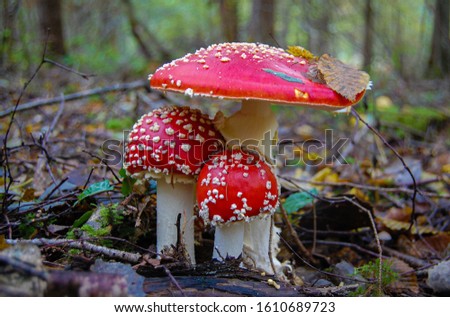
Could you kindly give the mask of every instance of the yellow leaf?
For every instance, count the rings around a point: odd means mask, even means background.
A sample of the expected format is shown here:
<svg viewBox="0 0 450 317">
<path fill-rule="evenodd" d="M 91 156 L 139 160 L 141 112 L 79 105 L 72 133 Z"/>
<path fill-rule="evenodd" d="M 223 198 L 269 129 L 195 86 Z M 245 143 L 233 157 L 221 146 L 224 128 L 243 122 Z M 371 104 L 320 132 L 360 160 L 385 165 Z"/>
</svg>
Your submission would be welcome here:
<svg viewBox="0 0 450 317">
<path fill-rule="evenodd" d="M 315 182 L 323 182 L 327 176 L 328 176 L 333 173 L 333 170 L 327 166 L 319 171 L 313 176 L 311 180 Z"/>
<path fill-rule="evenodd" d="M 443 165 L 442 168 L 442 172 L 445 173 L 450 173 L 450 164 L 445 164 L 447 165 Z"/>
<path fill-rule="evenodd" d="M 384 225 L 384 226 L 393 231 L 405 231 L 409 229 L 411 223 L 396 220 L 377 217 L 377 221 L 378 221 Z M 437 234 L 439 231 L 434 228 L 430 226 L 417 226 L 413 225 L 411 229 L 412 234 Z"/>
<path fill-rule="evenodd" d="M 347 192 L 347 193 L 355 196 L 361 200 L 364 201 L 369 202 L 369 197 L 361 190 L 357 188 L 352 188 L 352 189 Z"/>
<path fill-rule="evenodd" d="M 0 235 L 0 251 L 4 250 L 9 247 L 11 246 L 7 243 L 5 238 L 4 235 Z"/>
</svg>

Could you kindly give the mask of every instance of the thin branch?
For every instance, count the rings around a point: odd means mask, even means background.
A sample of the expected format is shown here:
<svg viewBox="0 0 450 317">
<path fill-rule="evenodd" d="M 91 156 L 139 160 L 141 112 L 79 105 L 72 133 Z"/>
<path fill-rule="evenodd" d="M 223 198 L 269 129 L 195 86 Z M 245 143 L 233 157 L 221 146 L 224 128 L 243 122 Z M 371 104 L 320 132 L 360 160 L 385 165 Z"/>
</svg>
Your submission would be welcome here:
<svg viewBox="0 0 450 317">
<path fill-rule="evenodd" d="M 7 116 L 14 112 L 19 112 L 43 106 L 51 105 L 65 101 L 69 101 L 81 99 L 89 97 L 95 95 L 100 95 L 112 92 L 137 89 L 144 88 L 148 87 L 148 80 L 139 80 L 134 82 L 114 84 L 110 86 L 102 87 L 95 88 L 63 96 L 55 97 L 41 100 L 37 100 L 26 103 L 19 106 L 17 102 L 16 107 L 0 112 L 0 118 Z"/>
<path fill-rule="evenodd" d="M 407 171 L 411 178 L 413 183 L 412 206 L 412 210 L 410 218 L 410 225 L 409 230 L 411 230 L 415 221 L 416 197 L 418 192 L 416 180 L 412 172 L 402 157 L 387 141 L 379 132 L 363 119 L 355 109 L 351 107 L 351 113 L 374 133 L 383 143 L 386 146 L 390 149 L 401 162 L 405 170 Z"/>
<path fill-rule="evenodd" d="M 32 265 L 28 263 L 21 261 L 18 259 L 0 254 L 0 263 L 4 264 L 9 265 L 15 270 L 30 276 L 35 276 L 43 280 L 47 280 L 48 278 L 48 274 L 44 271 L 39 270 L 37 269 Z"/>
<path fill-rule="evenodd" d="M 63 246 L 76 249 L 98 253 L 108 257 L 114 259 L 125 261 L 130 263 L 135 264 L 140 262 L 142 258 L 141 254 L 118 250 L 102 246 L 97 245 L 87 242 L 83 240 L 61 239 L 53 239 L 38 238 L 29 240 L 21 239 L 6 239 L 6 243 L 11 245 L 15 245 L 22 242 L 30 243 L 40 247 Z"/>
<path fill-rule="evenodd" d="M 361 283 L 365 283 L 372 284 L 373 282 L 350 277 L 346 276 L 342 276 L 338 274 L 336 274 L 321 270 L 318 268 L 309 263 L 300 256 L 289 244 L 279 233 L 278 236 L 279 235 L 281 240 L 294 255 L 302 262 L 307 266 L 312 269 L 324 275 L 331 276 L 337 278 L 349 280 Z"/>
<path fill-rule="evenodd" d="M 353 204 L 362 210 L 365 211 L 368 216 L 370 220 L 377 246 L 378 250 L 378 257 L 379 261 L 378 274 L 377 281 L 378 279 L 378 291 L 381 296 L 382 292 L 382 259 L 383 255 L 382 253 L 382 249 L 375 222 L 373 217 L 371 211 L 349 197 L 343 196 L 344 199 Z"/>
<path fill-rule="evenodd" d="M 181 287 L 174 277 L 171 273 L 169 269 L 165 266 L 164 265 L 160 265 L 164 270 L 166 274 L 169 278 L 170 280 L 176 287 L 181 293 L 185 298 L 186 295 Z"/>
<path fill-rule="evenodd" d="M 415 190 L 411 189 L 398 187 L 381 187 L 362 184 L 350 182 L 323 182 L 307 180 L 303 180 L 291 177 L 290 176 L 278 175 L 278 177 L 281 177 L 291 183 L 295 182 L 302 183 L 306 183 L 314 185 L 322 186 L 349 187 L 353 187 L 373 191 L 387 192 L 398 193 L 402 193 L 413 194 Z M 429 192 L 425 192 L 418 190 L 421 195 L 431 197 L 444 198 L 449 199 L 450 195 L 446 195 L 433 193 Z M 439 181 L 438 179 L 434 181 Z"/>
<path fill-rule="evenodd" d="M 86 74 L 75 70 L 64 65 L 49 59 L 45 58 L 44 57 L 44 62 L 54 65 L 62 69 L 75 74 L 78 75 L 86 80 L 89 80 L 90 77 L 94 77 L 97 75 L 93 74 Z"/>
<path fill-rule="evenodd" d="M 105 165 L 105 166 L 112 174 L 118 183 L 122 183 L 122 182 L 115 172 L 112 167 L 108 165 L 105 159 L 100 157 L 99 156 L 89 152 L 85 150 L 83 150 L 81 151 L 89 155 L 94 158 L 99 159 L 101 163 Z"/>
<path fill-rule="evenodd" d="M 290 222 L 287 213 L 282 204 L 279 205 L 279 206 L 283 220 L 288 229 L 288 231 L 298 249 L 305 255 L 310 262 L 315 263 L 316 263 L 315 259 L 314 259 L 309 251 L 303 244 L 299 238 L 297 233 Z"/>
</svg>

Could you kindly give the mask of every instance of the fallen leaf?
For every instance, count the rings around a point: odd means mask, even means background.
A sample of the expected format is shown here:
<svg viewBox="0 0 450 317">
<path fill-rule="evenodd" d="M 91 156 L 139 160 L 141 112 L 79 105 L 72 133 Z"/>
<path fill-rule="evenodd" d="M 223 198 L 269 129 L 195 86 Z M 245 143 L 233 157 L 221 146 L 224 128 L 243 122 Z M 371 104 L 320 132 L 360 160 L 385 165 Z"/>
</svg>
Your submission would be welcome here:
<svg viewBox="0 0 450 317">
<path fill-rule="evenodd" d="M 410 223 L 408 222 L 400 221 L 392 219 L 377 217 L 376 220 L 392 231 L 406 231 L 410 228 Z M 437 234 L 438 230 L 430 226 L 420 226 L 413 225 L 411 229 L 411 233 L 414 234 Z"/>
<path fill-rule="evenodd" d="M 395 272 L 399 274 L 399 278 L 394 282 L 388 285 L 388 291 L 398 293 L 400 294 L 409 291 L 415 294 L 419 294 L 419 287 L 416 274 L 414 272 L 414 269 L 405 262 L 397 258 L 391 258 L 387 260 L 391 265 L 391 269 Z M 403 274 L 410 272 L 414 273 L 408 274 Z"/>
<path fill-rule="evenodd" d="M 319 57 L 317 67 L 319 72 L 329 87 L 338 93 L 351 101 L 355 100 L 358 94 L 366 89 L 369 83 L 370 77 L 367 73 L 356 69 L 326 54 Z"/>
</svg>

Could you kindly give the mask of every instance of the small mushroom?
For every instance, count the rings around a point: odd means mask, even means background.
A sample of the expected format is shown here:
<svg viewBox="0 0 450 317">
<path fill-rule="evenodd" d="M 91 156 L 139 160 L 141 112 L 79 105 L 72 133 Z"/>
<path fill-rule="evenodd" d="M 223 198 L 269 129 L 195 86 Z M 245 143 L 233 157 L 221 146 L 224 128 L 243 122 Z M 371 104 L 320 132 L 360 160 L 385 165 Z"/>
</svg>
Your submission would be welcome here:
<svg viewBox="0 0 450 317">
<path fill-rule="evenodd" d="M 197 183 L 197 201 L 200 210 L 199 215 L 206 221 L 216 227 L 213 258 L 220 260 L 227 257 L 237 258 L 243 252 L 244 223 L 254 220 L 268 217 L 275 212 L 278 205 L 278 186 L 276 178 L 271 169 L 257 153 L 248 153 L 238 149 L 216 153 L 204 166 L 199 175 Z"/>
<path fill-rule="evenodd" d="M 144 115 L 137 121 L 129 135 L 128 143 L 125 150 L 124 167 L 129 175 L 136 179 L 147 179 L 152 178 L 157 180 L 157 252 L 161 253 L 177 244 L 177 230 L 176 225 L 178 214 L 181 214 L 181 225 L 182 235 L 186 249 L 192 263 L 195 263 L 194 240 L 194 216 L 193 212 L 195 204 L 195 177 L 200 172 L 202 162 L 206 161 L 208 156 L 222 148 L 222 138 L 220 134 L 214 127 L 208 116 L 197 110 L 186 107 L 162 107 Z"/>
</svg>

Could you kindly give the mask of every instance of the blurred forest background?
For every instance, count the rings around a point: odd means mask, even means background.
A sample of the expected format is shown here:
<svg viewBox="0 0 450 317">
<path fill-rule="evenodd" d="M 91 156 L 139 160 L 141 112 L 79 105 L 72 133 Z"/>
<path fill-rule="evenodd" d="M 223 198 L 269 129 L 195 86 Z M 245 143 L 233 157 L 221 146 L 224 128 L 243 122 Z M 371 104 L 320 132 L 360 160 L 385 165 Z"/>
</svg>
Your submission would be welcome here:
<svg viewBox="0 0 450 317">
<path fill-rule="evenodd" d="M 68 261 L 87 270 L 98 253 L 114 258 L 111 254 L 93 247 L 80 255 L 71 251 L 86 248 L 76 241 L 69 246 L 57 239 L 82 239 L 122 250 L 145 253 L 155 241 L 154 183 L 145 196 L 131 191 L 131 183 L 120 170 L 122 162 L 105 160 L 110 153 L 101 150 L 106 140 L 120 140 L 114 146 L 120 150 L 124 134 L 143 113 L 167 104 L 184 104 L 199 108 L 213 116 L 219 108 L 229 115 L 232 102 L 159 93 L 149 89 L 147 77 L 160 65 L 210 44 L 231 41 L 260 42 L 284 48 L 299 44 L 318 56 L 327 53 L 370 74 L 373 86 L 357 109 L 368 122 L 378 129 L 411 168 L 416 184 L 397 157 L 385 144 L 352 116 L 332 114 L 299 107 L 274 107 L 280 126 L 279 137 L 300 141 L 323 137 L 325 129 L 333 129 L 336 138 L 353 138 L 342 153 L 350 165 L 306 166 L 302 160 L 289 161 L 291 169 L 283 170 L 281 202 L 288 214 L 282 221 L 276 213 L 276 220 L 287 240 L 278 256 L 295 264 L 306 285 L 314 285 L 318 274 L 308 277 L 295 255 L 312 253 L 324 271 L 343 260 L 358 268 L 380 256 L 367 218 L 358 216 L 361 205 L 372 211 L 382 239 L 384 257 L 400 276 L 387 293 L 408 295 L 431 294 L 438 289 L 425 283 L 428 268 L 445 261 L 449 266 L 450 220 L 450 153 L 450 77 L 449 0 L 152 0 L 142 1 L 124 0 L 102 1 L 74 0 L 1 0 L 0 5 L 0 126 L 2 147 L 0 237 L 0 251 L 18 239 L 49 238 L 42 248 L 44 263 L 53 268 L 64 268 Z M 199 224 L 203 231 L 197 242 L 206 249 L 211 248 L 213 235 Z M 333 204 L 329 197 L 338 198 L 344 195 L 355 197 L 357 204 Z M 209 260 L 208 255 L 199 252 L 198 264 Z M 124 260 L 136 265 L 142 257 L 138 254 L 133 260 Z M 26 295 L 29 287 L 11 293 Z M 339 285 L 339 281 L 329 280 L 322 285 Z M 300 148 L 293 150 L 293 155 L 303 156 Z M 374 280 L 373 266 L 367 279 Z M 410 227 L 411 214 L 416 226 Z"/>
<path fill-rule="evenodd" d="M 425 78 L 430 79 L 448 77 L 450 69 L 449 18 L 449 0 L 415 0 L 411 1 L 393 0 L 283 0 L 234 0 L 140 1 L 124 0 L 120 1 L 52 0 L 4 0 L 1 4 L 1 37 L 0 66 L 6 84 L 12 79 L 11 74 L 27 75 L 39 61 L 48 27 L 50 31 L 49 57 L 81 71 L 117 78 L 138 77 L 150 72 L 154 66 L 213 43 L 228 41 L 241 41 L 260 42 L 278 46 L 301 45 L 318 55 L 327 53 L 370 72 L 375 84 L 386 86 L 385 82 L 396 81 L 412 82 Z"/>
</svg>

